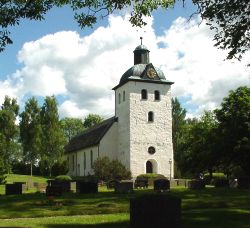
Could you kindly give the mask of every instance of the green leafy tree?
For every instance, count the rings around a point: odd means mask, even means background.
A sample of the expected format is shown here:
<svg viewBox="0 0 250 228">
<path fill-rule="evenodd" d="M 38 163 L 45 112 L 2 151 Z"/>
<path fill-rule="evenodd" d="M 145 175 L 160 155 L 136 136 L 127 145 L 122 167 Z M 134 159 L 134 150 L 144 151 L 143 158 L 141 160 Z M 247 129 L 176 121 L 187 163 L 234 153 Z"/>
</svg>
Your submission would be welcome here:
<svg viewBox="0 0 250 228">
<path fill-rule="evenodd" d="M 204 112 L 200 119 L 195 119 L 188 121 L 188 122 L 185 134 L 185 140 L 182 146 L 182 153 L 180 159 L 180 167 L 183 174 L 194 176 L 201 172 L 208 172 L 212 174 L 212 172 L 218 165 L 217 155 L 216 151 L 217 141 L 217 136 L 216 132 L 217 128 L 217 123 L 213 112 Z"/>
<path fill-rule="evenodd" d="M 18 127 L 16 124 L 16 119 L 18 115 L 19 109 L 16 99 L 11 99 L 10 97 L 6 96 L 5 97 L 4 102 L 1 107 L 0 112 L 0 156 L 8 172 L 10 172 L 11 166 L 12 161 L 16 159 L 15 158 L 19 151 L 18 139 L 18 135 L 19 131 Z"/>
<path fill-rule="evenodd" d="M 130 179 L 131 177 L 131 173 L 122 163 L 117 160 L 112 160 L 112 161 L 107 157 L 100 157 L 94 162 L 93 167 L 94 172 L 96 177 L 100 180 L 105 181 L 113 180 L 114 179 L 119 180 L 126 179 Z"/>
<path fill-rule="evenodd" d="M 41 154 L 41 163 L 45 165 L 49 172 L 50 177 L 52 173 L 51 173 L 53 165 L 57 162 L 58 162 L 62 161 L 62 157 L 64 152 L 64 147 L 66 143 L 66 140 L 60 124 L 56 100 L 54 96 L 48 97 L 50 96 L 47 96 L 42 107 L 41 114 L 42 136 L 42 150 L 43 150 Z"/>
<path fill-rule="evenodd" d="M 178 168 L 178 162 L 180 159 L 181 153 L 181 149 L 184 138 L 184 133 L 186 122 L 185 117 L 186 119 L 186 110 L 183 108 L 182 108 L 180 103 L 178 99 L 176 98 L 172 98 L 172 135 L 173 147 L 175 166 L 174 164 L 175 169 L 175 173 L 179 174 L 178 173 L 179 169 Z"/>
<path fill-rule="evenodd" d="M 100 116 L 96 114 L 89 114 L 84 120 L 84 124 L 83 124 L 85 128 L 89 128 L 93 126 L 102 122 L 103 120 L 104 119 Z"/>
<path fill-rule="evenodd" d="M 218 145 L 220 148 L 221 159 L 225 170 L 230 173 L 230 169 L 237 166 L 241 168 L 244 173 L 250 175 L 250 168 L 249 164 L 250 158 L 250 88 L 245 86 L 244 87 L 240 87 L 234 91 L 230 91 L 228 96 L 224 98 L 220 108 L 215 111 L 219 126 L 218 131 L 220 138 L 220 144 Z"/>
<path fill-rule="evenodd" d="M 27 101 L 25 105 L 25 109 L 20 115 L 21 119 L 20 124 L 20 139 L 22 143 L 23 148 L 24 160 L 30 163 L 30 174 L 32 177 L 32 169 L 33 165 L 37 162 L 37 160 L 41 158 L 40 154 L 41 152 L 41 145 L 42 132 L 40 114 L 41 110 L 36 99 L 33 97 Z"/>
<path fill-rule="evenodd" d="M 84 131 L 84 124 L 82 120 L 83 119 L 75 118 L 65 118 L 60 120 L 61 124 L 61 125 L 65 136 L 68 142 L 69 140 L 75 136 L 80 133 Z"/>
<path fill-rule="evenodd" d="M 158 8 L 167 8 L 173 4 L 175 0 L 165 0 L 159 1 L 155 0 L 145 1 L 141 0 L 137 1 L 119 0 L 106 1 L 94 0 L 89 1 L 73 0 L 46 0 L 42 1 L 26 0 L 2 0 L 0 4 L 0 51 L 3 51 L 6 45 L 10 44 L 13 42 L 10 37 L 9 27 L 14 26 L 20 25 L 21 19 L 38 20 L 43 20 L 45 15 L 51 8 L 55 7 L 70 6 L 75 14 L 74 18 L 82 29 L 87 26 L 91 27 L 97 22 L 98 18 L 102 18 L 107 16 L 115 11 L 120 11 L 126 8 L 130 10 L 130 21 L 132 25 L 141 26 L 147 24 L 142 20 L 143 16 L 150 16 L 152 11 Z"/>
<path fill-rule="evenodd" d="M 213 1 L 209 0 L 193 0 L 193 3 L 198 6 L 198 14 L 201 14 L 202 18 L 207 20 L 207 24 L 211 27 L 209 28 L 215 31 L 214 41 L 216 41 L 215 46 L 216 46 L 222 49 L 227 49 L 228 53 L 227 58 L 229 59 L 236 58 L 241 59 L 242 55 L 250 49 L 250 7 L 249 0 L 217 0 Z"/>
<path fill-rule="evenodd" d="M 5 184 L 6 180 L 5 182 L 6 176 L 5 174 L 7 173 L 7 171 L 5 167 L 4 163 L 1 157 L 0 158 L 0 184 Z"/>
</svg>

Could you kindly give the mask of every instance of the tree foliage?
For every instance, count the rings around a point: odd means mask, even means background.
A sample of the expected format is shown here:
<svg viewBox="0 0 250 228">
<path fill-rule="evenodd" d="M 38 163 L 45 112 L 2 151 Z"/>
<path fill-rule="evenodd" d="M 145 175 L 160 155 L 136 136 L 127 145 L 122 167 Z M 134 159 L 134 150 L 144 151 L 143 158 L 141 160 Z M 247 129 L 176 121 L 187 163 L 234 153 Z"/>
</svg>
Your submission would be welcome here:
<svg viewBox="0 0 250 228">
<path fill-rule="evenodd" d="M 240 87 L 234 91 L 230 91 L 229 95 L 225 98 L 224 98 L 220 108 L 215 111 L 219 126 L 218 127 L 218 134 L 220 138 L 220 145 L 221 161 L 223 165 L 225 170 L 229 172 L 232 167 L 239 166 L 245 174 L 250 175 L 250 168 L 249 164 L 250 158 L 250 88 L 245 86 L 246 87 Z"/>
<path fill-rule="evenodd" d="M 10 44 L 13 42 L 10 37 L 10 33 L 9 28 L 12 26 L 18 26 L 22 19 L 37 20 L 43 20 L 45 15 L 51 8 L 56 7 L 61 7 L 66 5 L 70 7 L 73 11 L 75 15 L 74 18 L 77 22 L 81 28 L 88 27 L 92 27 L 96 23 L 99 18 L 105 17 L 117 10 L 121 11 L 126 8 L 126 9 L 130 10 L 130 20 L 131 24 L 137 26 L 141 26 L 147 24 L 142 20 L 143 16 L 150 16 L 152 11 L 158 8 L 167 8 L 173 4 L 175 0 L 161 0 L 163 1 L 153 0 L 144 1 L 142 0 L 133 1 L 127 0 L 104 0 L 106 1 L 94 0 L 85 1 L 79 0 L 46 0 L 42 1 L 24 0 L 2 0 L 0 4 L 0 51 L 3 51 L 6 45 Z"/>
<path fill-rule="evenodd" d="M 97 124 L 101 123 L 103 120 L 104 119 L 100 116 L 96 114 L 90 114 L 84 119 L 84 123 L 83 124 L 85 128 L 89 128 L 92 127 Z"/>
<path fill-rule="evenodd" d="M 11 167 L 11 163 L 15 158 L 15 157 L 19 151 L 18 139 L 18 135 L 19 131 L 18 127 L 16 124 L 16 119 L 18 115 L 19 109 L 16 99 L 11 99 L 10 97 L 6 96 L 5 97 L 4 102 L 1 107 L 0 112 L 0 156 L 4 165 L 9 172 Z"/>
<path fill-rule="evenodd" d="M 57 162 L 61 162 L 64 151 L 64 148 L 66 141 L 60 124 L 56 100 L 54 96 L 51 97 L 47 96 L 42 107 L 41 114 L 42 136 L 42 149 L 43 149 L 41 157 L 42 162 L 48 168 L 50 176 L 51 176 L 51 172 L 52 166 Z"/>
<path fill-rule="evenodd" d="M 84 121 L 83 123 L 82 119 L 76 118 L 71 118 L 65 117 L 67 118 L 61 119 L 61 125 L 65 136 L 67 140 L 68 141 L 78 134 L 84 131 Z"/>
<path fill-rule="evenodd" d="M 96 177 L 100 180 L 105 181 L 114 180 L 130 179 L 131 177 L 131 173 L 120 161 L 116 160 L 112 160 L 112 161 L 107 157 L 100 157 L 94 162 L 93 167 L 94 173 Z"/>
<path fill-rule="evenodd" d="M 22 143 L 24 157 L 24 161 L 26 161 L 30 163 L 31 171 L 31 177 L 32 175 L 32 167 L 35 163 L 35 162 L 42 157 L 40 155 L 41 151 L 41 144 L 42 132 L 40 114 L 41 110 L 36 99 L 33 97 L 27 101 L 25 105 L 25 109 L 20 115 L 21 119 L 19 127 L 20 127 L 20 139 Z"/>
<path fill-rule="evenodd" d="M 209 28 L 215 31 L 214 41 L 216 41 L 215 46 L 216 46 L 222 49 L 227 49 L 228 53 L 227 58 L 230 59 L 234 58 L 241 59 L 243 54 L 250 49 L 250 7 L 249 0 L 213 0 L 215 1 L 207 0 L 193 0 L 194 4 L 198 5 L 198 12 L 202 18 L 207 20 L 207 24 L 211 27 Z"/>
</svg>

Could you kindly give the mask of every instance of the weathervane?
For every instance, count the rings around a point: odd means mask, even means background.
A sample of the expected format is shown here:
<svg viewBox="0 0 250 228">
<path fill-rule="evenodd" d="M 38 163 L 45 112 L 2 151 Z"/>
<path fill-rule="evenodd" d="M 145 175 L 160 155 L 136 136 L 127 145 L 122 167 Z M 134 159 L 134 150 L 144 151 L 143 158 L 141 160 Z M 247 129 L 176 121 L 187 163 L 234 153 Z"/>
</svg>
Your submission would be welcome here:
<svg viewBox="0 0 250 228">
<path fill-rule="evenodd" d="M 140 37 L 141 42 L 141 46 L 142 44 L 143 37 Z"/>
</svg>

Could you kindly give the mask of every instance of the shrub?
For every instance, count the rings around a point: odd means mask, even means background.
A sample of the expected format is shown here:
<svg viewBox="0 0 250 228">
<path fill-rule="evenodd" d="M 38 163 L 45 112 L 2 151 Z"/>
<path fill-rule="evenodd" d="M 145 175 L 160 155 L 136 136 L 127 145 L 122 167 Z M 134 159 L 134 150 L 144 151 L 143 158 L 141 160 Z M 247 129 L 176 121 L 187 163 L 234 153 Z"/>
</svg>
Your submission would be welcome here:
<svg viewBox="0 0 250 228">
<path fill-rule="evenodd" d="M 146 194 L 142 195 L 130 200 L 130 223 L 131 227 L 135 227 L 152 228 L 152 227 L 177 228 L 181 227 L 181 200 L 174 196 L 167 194 L 154 194 Z"/>
<path fill-rule="evenodd" d="M 6 183 L 6 179 L 5 181 L 6 178 L 6 174 L 5 176 L 7 170 L 6 170 L 3 162 L 1 158 L 0 161 L 0 184 L 5 184 Z"/>
<path fill-rule="evenodd" d="M 61 182 L 66 181 L 71 181 L 72 179 L 70 176 L 66 175 L 60 175 L 58 176 L 57 177 L 56 175 L 55 180 L 60 182 L 61 180 Z"/>
<path fill-rule="evenodd" d="M 205 188 L 205 182 L 203 180 L 196 179 L 188 181 L 188 188 L 194 190 L 200 190 Z"/>
<path fill-rule="evenodd" d="M 64 162 L 57 162 L 52 166 L 52 170 L 51 171 L 53 176 L 63 175 L 67 174 L 68 170 L 68 165 L 67 161 L 62 161 Z"/>
<path fill-rule="evenodd" d="M 215 180 L 227 179 L 226 175 L 223 173 L 212 173 L 212 179 L 209 174 L 210 173 L 205 173 L 204 176 L 204 180 L 206 185 L 208 185 L 212 184 L 212 185 L 216 182 L 218 182 Z"/>
<path fill-rule="evenodd" d="M 117 160 L 113 160 L 111 162 L 108 157 L 101 157 L 96 160 L 93 165 L 93 168 L 95 175 L 98 179 L 99 180 L 106 181 L 114 179 L 118 180 L 127 179 L 131 179 L 131 173 L 122 163 Z"/>
</svg>

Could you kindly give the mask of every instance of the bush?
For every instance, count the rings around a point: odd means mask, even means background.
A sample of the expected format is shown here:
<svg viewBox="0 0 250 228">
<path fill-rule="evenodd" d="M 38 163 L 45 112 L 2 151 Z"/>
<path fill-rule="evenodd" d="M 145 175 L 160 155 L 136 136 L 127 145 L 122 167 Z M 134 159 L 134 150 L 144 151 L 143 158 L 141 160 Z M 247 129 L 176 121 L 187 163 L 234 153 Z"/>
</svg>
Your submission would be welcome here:
<svg viewBox="0 0 250 228">
<path fill-rule="evenodd" d="M 202 180 L 198 179 L 194 179 L 189 181 L 188 182 L 188 188 L 192 190 L 200 190 L 205 188 L 205 182 Z"/>
<path fill-rule="evenodd" d="M 55 180 L 60 182 L 61 180 L 61 182 L 66 181 L 71 181 L 72 179 L 70 176 L 66 175 L 60 175 L 58 176 L 57 177 L 56 175 Z"/>
<path fill-rule="evenodd" d="M 67 161 L 62 161 L 64 162 L 57 162 L 52 166 L 52 170 L 51 171 L 53 176 L 63 175 L 67 174 L 67 173 L 69 169 L 68 170 L 68 165 Z"/>
<path fill-rule="evenodd" d="M 131 179 L 131 173 L 122 163 L 117 160 L 114 160 L 110 161 L 108 157 L 101 157 L 96 160 L 93 165 L 93 169 L 95 174 L 95 176 L 99 179 L 97 180 L 106 181 L 114 179 L 118 180 L 127 179 Z"/>
<path fill-rule="evenodd" d="M 174 196 L 167 194 L 145 194 L 130 200 L 130 223 L 131 227 L 135 228 L 139 227 L 148 228 L 156 227 L 158 228 L 162 227 L 167 228 L 177 228 L 181 227 L 181 200 Z"/>
<path fill-rule="evenodd" d="M 6 181 L 5 178 L 6 180 L 6 175 L 5 175 L 7 171 L 5 168 L 3 161 L 0 159 L 0 184 L 5 184 L 6 182 Z"/>
<path fill-rule="evenodd" d="M 219 180 L 223 179 L 223 180 L 227 179 L 226 175 L 223 173 L 212 173 L 212 179 L 209 174 L 210 173 L 205 173 L 204 176 L 204 180 L 206 185 L 208 185 L 212 184 L 212 186 L 215 181 L 216 183 L 218 179 Z"/>
</svg>

